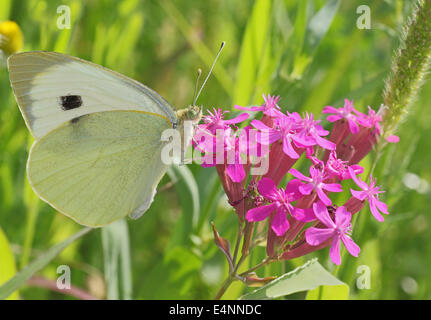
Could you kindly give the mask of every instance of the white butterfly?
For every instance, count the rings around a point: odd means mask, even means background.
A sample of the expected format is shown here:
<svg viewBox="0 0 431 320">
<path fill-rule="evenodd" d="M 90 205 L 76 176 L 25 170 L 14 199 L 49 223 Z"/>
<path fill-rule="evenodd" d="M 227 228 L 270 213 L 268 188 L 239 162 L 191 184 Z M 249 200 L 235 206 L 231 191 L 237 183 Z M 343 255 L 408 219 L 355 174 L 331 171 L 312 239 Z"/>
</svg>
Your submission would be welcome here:
<svg viewBox="0 0 431 320">
<path fill-rule="evenodd" d="M 147 210 L 152 202 L 159 182 L 167 170 L 167 166 L 161 160 L 161 151 L 166 142 L 161 141 L 161 134 L 166 129 L 175 128 L 182 132 L 183 121 L 190 120 L 197 124 L 201 117 L 201 107 L 191 106 L 176 112 L 159 94 L 140 83 L 125 76 L 85 60 L 53 52 L 25 52 L 9 56 L 8 63 L 11 84 L 21 112 L 28 128 L 35 139 L 27 163 L 28 178 L 33 189 L 40 198 L 62 213 L 81 224 L 94 227 L 105 225 L 128 215 L 136 219 Z"/>
</svg>

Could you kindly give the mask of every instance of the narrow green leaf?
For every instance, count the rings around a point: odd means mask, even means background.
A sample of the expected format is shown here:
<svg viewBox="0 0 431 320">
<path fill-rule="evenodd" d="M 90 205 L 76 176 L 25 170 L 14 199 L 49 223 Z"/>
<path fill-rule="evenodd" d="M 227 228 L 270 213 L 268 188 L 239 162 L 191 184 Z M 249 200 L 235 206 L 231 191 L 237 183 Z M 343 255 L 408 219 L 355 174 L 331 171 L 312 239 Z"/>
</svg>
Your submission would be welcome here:
<svg viewBox="0 0 431 320">
<path fill-rule="evenodd" d="M 294 27 L 293 34 L 292 43 L 295 59 L 299 57 L 302 51 L 303 46 L 306 32 L 307 22 L 307 12 L 308 0 L 304 0 L 299 2 Z"/>
<path fill-rule="evenodd" d="M 16 274 L 16 266 L 14 256 L 12 252 L 7 238 L 2 229 L 0 227 L 0 262 L 1 260 L 0 267 L 0 285 L 4 283 L 11 278 Z M 7 299 L 18 299 L 18 291 L 14 291 Z"/>
<path fill-rule="evenodd" d="M 363 36 L 363 32 L 356 30 L 351 36 L 348 42 L 346 42 L 341 52 L 339 52 L 336 58 L 319 85 L 314 88 L 309 95 L 301 110 L 305 110 L 316 114 L 320 112 L 324 105 L 332 103 L 332 97 L 342 78 L 344 78 L 347 71 L 354 56 L 354 52 L 356 49 L 357 43 L 360 42 Z"/>
<path fill-rule="evenodd" d="M 305 47 L 304 51 L 310 55 L 314 52 L 327 32 L 334 18 L 340 4 L 340 0 L 328 0 L 326 4 L 312 17 L 308 25 L 307 30 Z"/>
<path fill-rule="evenodd" d="M 215 210 L 218 202 L 223 193 L 219 178 L 217 174 L 214 170 L 210 175 L 206 176 L 205 183 L 203 187 L 201 183 L 200 195 L 203 202 L 202 207 L 199 218 L 197 228 L 197 234 L 201 231 L 204 224 L 211 220 L 211 215 Z"/>
<path fill-rule="evenodd" d="M 175 183 L 175 187 L 180 199 L 181 205 L 183 210 L 183 214 L 187 216 L 187 222 L 190 228 L 195 228 L 199 219 L 200 210 L 199 189 L 195 179 L 193 175 L 188 167 L 184 165 L 174 165 L 168 170 L 168 174 Z"/>
<path fill-rule="evenodd" d="M 335 286 L 346 285 L 336 278 L 322 267 L 318 262 L 317 259 L 313 259 L 292 271 L 285 274 L 261 288 L 258 289 L 241 297 L 240 299 L 247 299 L 252 300 L 277 298 L 294 293 L 303 291 L 312 290 L 320 286 Z"/>
<path fill-rule="evenodd" d="M 202 258 L 198 256 L 188 248 L 181 246 L 174 247 L 163 252 L 163 259 L 156 262 L 149 272 L 141 275 L 141 290 L 138 295 L 142 299 L 176 299 L 176 300 L 196 298 L 197 284 L 197 279 L 201 279 L 199 274 L 202 270 L 203 263 Z"/>
<path fill-rule="evenodd" d="M 31 278 L 31 276 L 42 269 L 52 260 L 65 248 L 70 244 L 84 235 L 89 232 L 93 228 L 84 228 L 78 232 L 57 245 L 51 248 L 47 251 L 25 267 L 20 271 L 12 278 L 0 287 L 0 299 L 5 299 L 16 290 L 26 283 L 27 280 Z"/>
<path fill-rule="evenodd" d="M 349 287 L 345 284 L 341 285 L 327 286 L 326 285 L 322 286 L 320 286 L 318 288 L 308 291 L 307 295 L 306 296 L 306 300 L 347 300 L 349 295 Z"/>
<path fill-rule="evenodd" d="M 255 84 L 258 74 L 259 67 L 265 52 L 265 46 L 267 43 L 267 39 L 270 26 L 271 16 L 271 1 L 263 0 L 257 0 L 254 5 L 251 15 L 248 21 L 242 42 L 239 61 L 233 100 L 235 104 L 244 105 L 252 104 L 255 101 L 251 101 L 255 88 Z"/>
<path fill-rule="evenodd" d="M 132 277 L 130 257 L 130 252 L 129 235 L 127 223 L 124 218 L 102 228 L 102 240 L 104 255 L 104 269 L 105 281 L 107 285 L 107 298 L 111 300 L 116 300 L 121 298 L 125 300 L 130 300 L 132 297 Z M 121 291 L 119 290 L 120 284 L 121 281 Z"/>
<path fill-rule="evenodd" d="M 8 20 L 9 18 L 12 1 L 10 0 L 3 0 L 1 1 L 0 2 L 0 21 Z"/>
<path fill-rule="evenodd" d="M 160 1 L 158 2 L 167 14 L 173 21 L 177 25 L 178 29 L 182 32 L 186 39 L 193 49 L 208 67 L 212 65 L 214 58 L 214 51 L 209 49 L 202 41 L 199 37 L 196 37 L 193 27 L 191 25 L 174 4 L 173 1 Z M 213 73 L 225 91 L 232 97 L 232 90 L 234 83 L 226 70 L 222 66 L 219 62 L 214 68 Z"/>
</svg>

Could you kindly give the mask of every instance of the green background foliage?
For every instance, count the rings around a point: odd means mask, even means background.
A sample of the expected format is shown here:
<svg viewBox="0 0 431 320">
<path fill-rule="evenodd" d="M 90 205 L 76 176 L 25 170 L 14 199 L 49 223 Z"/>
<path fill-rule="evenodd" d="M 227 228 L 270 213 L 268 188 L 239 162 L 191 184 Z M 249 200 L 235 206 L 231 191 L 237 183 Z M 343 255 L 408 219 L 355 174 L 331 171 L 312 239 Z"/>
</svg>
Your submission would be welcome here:
<svg viewBox="0 0 431 320">
<path fill-rule="evenodd" d="M 214 71 L 198 102 L 206 108 L 232 109 L 235 104 L 246 105 L 261 104 L 263 92 L 282 96 L 280 104 L 285 110 L 319 113 L 325 105 L 342 106 L 344 98 L 353 99 L 359 111 L 366 111 L 368 105 L 376 109 L 381 105 L 385 77 L 389 74 L 392 54 L 399 44 L 398 35 L 403 21 L 412 12 L 411 0 L 361 1 L 371 7 L 371 30 L 361 30 L 356 27 L 357 1 L 318 0 L 298 1 L 276 0 L 237 1 L 227 0 L 192 1 L 110 0 L 44 0 L 1 0 L 0 21 L 15 20 L 24 33 L 24 50 L 52 50 L 66 53 L 95 62 L 134 78 L 153 88 L 178 109 L 192 103 L 197 68 L 208 70 L 221 42 L 226 40 L 226 46 Z M 94 230 L 72 244 L 37 274 L 55 283 L 58 265 L 69 265 L 72 271 L 72 285 L 98 298 L 171 299 L 208 299 L 213 297 L 228 271 L 224 256 L 214 244 L 210 221 L 214 222 L 220 234 L 233 242 L 237 228 L 236 217 L 224 198 L 215 170 L 192 165 L 182 168 L 172 168 L 162 181 L 152 207 L 137 221 L 126 220 L 103 230 Z M 431 161 L 431 113 L 428 109 L 431 102 L 431 82 L 427 82 L 397 132 L 401 139 L 400 144 L 387 146 L 374 171 L 385 192 L 384 197 L 392 214 L 379 224 L 366 208 L 357 217 L 353 237 L 361 247 L 361 255 L 356 259 L 344 253 L 342 266 L 335 268 L 328 258 L 328 249 L 284 263 L 275 263 L 257 272 L 259 276 L 280 275 L 294 269 L 313 257 L 318 257 L 321 264 L 350 287 L 349 299 L 431 299 L 430 201 Z M 0 284 L 42 253 L 77 232 L 81 227 L 39 200 L 26 181 L 25 166 L 29 147 L 32 141 L 12 94 L 4 61 L 0 68 L 0 226 L 5 236 L 0 232 Z M 72 299 L 71 296 L 34 286 L 29 283 L 11 296 L 26 299 Z M 57 29 L 57 7 L 62 3 L 71 7 L 71 29 Z M 357 289 L 360 265 L 369 266 L 371 278 L 370 289 Z M 235 299 L 253 290 L 236 281 L 223 297 Z M 244 269 L 261 261 L 266 250 L 259 246 L 245 263 Z M 368 171 L 374 159 L 371 154 L 362 163 Z M 302 299 L 306 297 L 305 292 L 288 297 Z M 317 298 L 323 294 L 314 292 L 306 298 Z"/>
</svg>

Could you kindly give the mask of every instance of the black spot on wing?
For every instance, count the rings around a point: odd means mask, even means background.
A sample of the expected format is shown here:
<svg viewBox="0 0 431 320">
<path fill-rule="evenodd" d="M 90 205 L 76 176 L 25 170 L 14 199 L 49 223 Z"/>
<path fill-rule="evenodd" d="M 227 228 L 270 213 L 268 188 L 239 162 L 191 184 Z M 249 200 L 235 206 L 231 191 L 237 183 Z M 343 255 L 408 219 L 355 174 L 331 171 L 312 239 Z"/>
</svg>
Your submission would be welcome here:
<svg viewBox="0 0 431 320">
<path fill-rule="evenodd" d="M 79 122 L 85 115 L 82 115 L 71 119 L 70 122 L 73 124 L 75 124 Z"/>
<path fill-rule="evenodd" d="M 77 95 L 67 95 L 65 96 L 61 96 L 60 99 L 60 103 L 61 109 L 65 111 L 75 109 L 81 107 L 83 102 L 81 96 Z"/>
</svg>

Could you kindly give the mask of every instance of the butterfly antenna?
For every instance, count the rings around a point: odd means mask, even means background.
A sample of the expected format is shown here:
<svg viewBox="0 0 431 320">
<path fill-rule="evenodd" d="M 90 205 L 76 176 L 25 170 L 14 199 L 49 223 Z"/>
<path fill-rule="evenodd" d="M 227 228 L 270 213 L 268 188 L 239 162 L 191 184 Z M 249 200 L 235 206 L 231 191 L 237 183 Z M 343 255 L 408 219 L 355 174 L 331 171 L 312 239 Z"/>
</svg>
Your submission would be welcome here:
<svg viewBox="0 0 431 320">
<path fill-rule="evenodd" d="M 197 73 L 197 77 L 196 81 L 194 94 L 193 99 L 193 101 L 195 102 L 197 92 L 198 88 L 199 80 L 202 73 L 202 70 L 199 68 L 198 67 Z M 193 102 L 193 106 L 194 104 Z"/>
<path fill-rule="evenodd" d="M 200 94 L 208 79 L 211 74 L 217 60 L 221 53 L 223 48 L 224 48 L 225 42 L 224 40 L 221 45 L 217 55 L 216 56 L 209 72 L 200 89 L 197 95 L 194 100 L 193 105 L 196 105 L 196 102 Z"/>
</svg>

